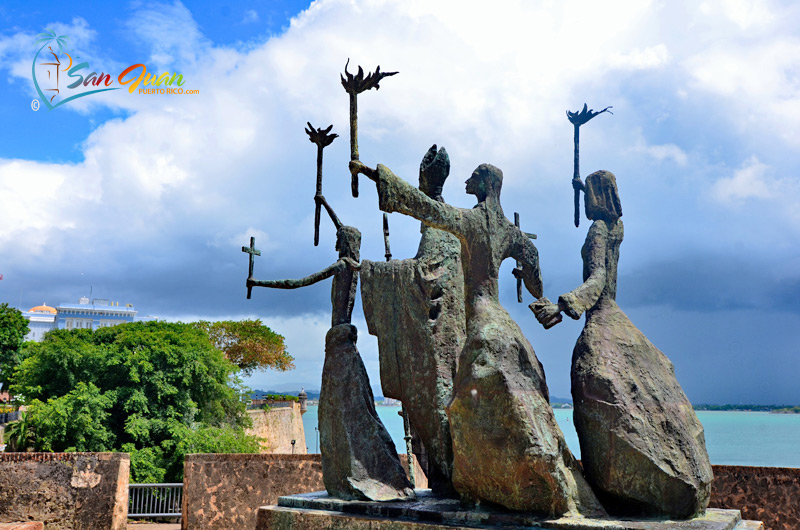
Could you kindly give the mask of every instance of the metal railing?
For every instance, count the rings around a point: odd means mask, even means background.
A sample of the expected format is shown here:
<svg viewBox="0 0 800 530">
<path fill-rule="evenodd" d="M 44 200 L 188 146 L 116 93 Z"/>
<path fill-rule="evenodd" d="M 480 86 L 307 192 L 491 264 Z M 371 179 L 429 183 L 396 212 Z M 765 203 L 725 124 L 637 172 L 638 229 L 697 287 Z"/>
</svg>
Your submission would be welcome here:
<svg viewBox="0 0 800 530">
<path fill-rule="evenodd" d="M 181 507 L 183 483 L 150 483 L 148 484 L 129 484 L 129 500 L 128 517 L 181 517 Z"/>
<path fill-rule="evenodd" d="M 13 412 L 8 412 L 0 413 L 0 424 L 5 424 L 14 421 L 19 420 L 20 416 L 20 412 L 18 410 Z"/>
</svg>

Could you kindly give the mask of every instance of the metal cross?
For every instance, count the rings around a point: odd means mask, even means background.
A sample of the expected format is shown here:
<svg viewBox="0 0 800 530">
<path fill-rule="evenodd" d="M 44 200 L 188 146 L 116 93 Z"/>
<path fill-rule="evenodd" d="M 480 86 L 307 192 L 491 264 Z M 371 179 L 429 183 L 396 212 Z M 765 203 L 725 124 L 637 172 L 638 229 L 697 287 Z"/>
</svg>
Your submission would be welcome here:
<svg viewBox="0 0 800 530">
<path fill-rule="evenodd" d="M 523 303 L 522 290 L 522 278 L 517 278 L 516 286 L 517 290 L 517 298 L 519 303 Z M 514 223 L 519 230 L 520 226 L 520 217 L 518 212 L 514 212 Z M 532 233 L 523 232 L 520 230 L 524 235 L 531 239 L 537 239 L 537 235 Z M 516 268 L 521 271 L 521 263 L 518 259 L 516 262 Z"/>
<path fill-rule="evenodd" d="M 248 280 L 253 278 L 254 266 L 254 256 L 261 256 L 261 251 L 255 248 L 255 237 L 250 237 L 250 247 L 243 246 L 242 251 L 249 254 L 249 269 Z M 250 299 L 251 297 L 252 286 L 248 285 L 247 288 L 247 299 Z"/>
</svg>

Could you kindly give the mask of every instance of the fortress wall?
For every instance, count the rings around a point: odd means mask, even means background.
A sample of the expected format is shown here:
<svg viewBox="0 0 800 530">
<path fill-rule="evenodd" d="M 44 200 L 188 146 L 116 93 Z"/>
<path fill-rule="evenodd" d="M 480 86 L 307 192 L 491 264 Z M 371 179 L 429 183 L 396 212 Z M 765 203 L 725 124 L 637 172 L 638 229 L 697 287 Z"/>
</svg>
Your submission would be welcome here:
<svg viewBox="0 0 800 530">
<path fill-rule="evenodd" d="M 249 410 L 248 414 L 253 422 L 253 428 L 246 431 L 251 434 L 263 439 L 261 452 L 268 453 L 307 454 L 307 449 L 300 406 L 298 402 L 283 402 L 291 406 L 274 406 L 268 410 Z M 291 441 L 296 441 L 293 453 Z"/>
<path fill-rule="evenodd" d="M 758 520 L 763 522 L 767 530 L 800 529 L 800 468 L 789 468 L 713 465 L 714 479 L 710 506 L 716 508 L 740 509 L 743 519 Z"/>
<path fill-rule="evenodd" d="M 276 504 L 278 496 L 324 490 L 322 475 L 321 458 L 319 454 L 193 454 L 186 457 L 184 471 L 183 512 L 182 529 L 229 530 L 233 528 L 255 528 L 258 508 L 265 505 Z M 418 487 L 428 487 L 422 471 L 417 464 L 415 468 Z M 407 467 L 405 455 L 400 455 L 401 462 Z"/>
<path fill-rule="evenodd" d="M 128 494 L 130 459 L 127 453 L 0 453 L 0 523 L 31 521 L 41 521 L 48 530 L 91 530 L 99 528 L 121 530 L 126 527 L 128 508 Z"/>
</svg>

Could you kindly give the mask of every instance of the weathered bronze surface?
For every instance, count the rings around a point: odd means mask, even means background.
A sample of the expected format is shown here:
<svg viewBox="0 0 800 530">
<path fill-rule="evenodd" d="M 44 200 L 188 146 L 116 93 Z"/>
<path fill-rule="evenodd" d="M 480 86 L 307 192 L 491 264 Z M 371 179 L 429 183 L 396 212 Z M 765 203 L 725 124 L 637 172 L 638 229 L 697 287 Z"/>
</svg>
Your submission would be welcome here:
<svg viewBox="0 0 800 530">
<path fill-rule="evenodd" d="M 452 398 L 452 390 L 458 358 L 463 348 L 465 335 L 464 278 L 461 264 L 459 240 L 450 233 L 426 226 L 423 222 L 421 226 L 422 237 L 415 258 L 385 262 L 362 261 L 362 302 L 369 332 L 378 338 L 382 388 L 385 396 L 401 400 L 413 427 L 425 447 L 428 463 L 427 470 L 429 483 L 434 491 L 444 494 L 452 494 L 452 444 L 446 408 Z M 420 166 L 420 187 L 429 197 L 442 202 L 441 189 L 449 173 L 449 158 L 444 148 L 437 150 L 434 144 L 425 155 Z"/>
<path fill-rule="evenodd" d="M 519 274 L 529 292 L 538 298 L 543 293 L 537 251 L 532 242 L 504 216 L 500 203 L 502 172 L 494 166 L 483 164 L 476 169 L 466 183 L 466 193 L 477 195 L 478 203 L 473 209 L 460 209 L 435 200 L 396 176 L 382 164 L 371 170 L 358 161 L 351 161 L 351 171 L 359 171 L 377 182 L 380 209 L 387 212 L 399 212 L 417 218 L 429 226 L 452 233 L 460 240 L 464 279 L 466 342 L 459 359 L 452 400 L 448 410 L 454 454 L 453 487 L 466 499 L 488 501 L 517 510 L 527 510 L 553 515 L 571 512 L 598 514 L 604 512 L 581 475 L 577 463 L 567 447 L 548 401 L 548 393 L 542 368 L 529 343 L 517 325 L 498 302 L 498 273 L 501 262 L 509 256 L 521 262 Z"/>
<path fill-rule="evenodd" d="M 598 171 L 587 177 L 585 207 L 587 217 L 593 221 L 582 250 L 584 283 L 574 290 L 559 297 L 558 306 L 532 308 L 540 320 L 547 319 L 560 310 L 576 319 L 586 311 L 586 325 L 574 349 L 571 374 L 575 426 L 580 440 L 582 460 L 586 476 L 609 511 L 614 513 L 664 515 L 674 518 L 686 518 L 702 512 L 708 506 L 712 472 L 705 446 L 703 428 L 675 377 L 673 365 L 630 321 L 616 303 L 617 266 L 623 234 L 622 213 L 614 175 L 605 171 Z"/>
<path fill-rule="evenodd" d="M 574 224 L 578 228 L 580 220 L 580 192 L 582 188 L 582 184 L 580 180 L 579 159 L 579 127 L 584 124 L 596 116 L 605 112 L 610 112 L 611 105 L 600 111 L 595 111 L 592 109 L 588 109 L 588 105 L 585 103 L 583 109 L 577 112 L 566 111 L 568 119 L 574 126 L 574 167 L 572 184 L 574 191 Z"/>
<path fill-rule="evenodd" d="M 309 137 L 309 140 L 317 146 L 316 196 L 322 196 L 323 158 L 323 149 L 332 143 L 334 139 L 339 136 L 336 134 L 329 134 L 333 126 L 331 125 L 325 129 L 315 128 L 308 122 L 305 130 Z M 314 246 L 318 246 L 319 242 L 319 229 L 321 213 L 321 203 L 316 201 L 315 214 Z"/>
<path fill-rule="evenodd" d="M 380 87 L 379 82 L 385 77 L 396 75 L 399 72 L 380 72 L 380 66 L 377 66 L 375 72 L 368 73 L 365 78 L 363 68 L 359 65 L 357 75 L 350 74 L 347 70 L 349 63 L 349 58 L 345 67 L 345 74 L 340 76 L 342 85 L 349 96 L 350 110 L 350 138 L 351 160 L 359 160 L 358 142 L 357 107 L 357 95 L 362 92 L 375 88 L 377 91 Z M 353 197 L 358 197 L 358 178 L 357 173 L 351 173 L 351 189 Z"/>
<path fill-rule="evenodd" d="M 356 346 L 357 330 L 350 322 L 357 288 L 360 254 L 361 234 L 356 228 L 343 225 L 322 194 L 318 193 L 314 198 L 318 207 L 324 207 L 337 229 L 336 249 L 340 259 L 324 269 L 301 279 L 275 280 L 257 280 L 252 277 L 252 266 L 254 241 L 251 237 L 251 247 L 242 250 L 250 253 L 251 267 L 247 281 L 248 293 L 252 287 L 264 287 L 292 289 L 308 286 L 332 276 L 332 326 L 326 336 L 324 363 L 318 415 L 324 485 L 330 494 L 339 498 L 382 501 L 414 498 L 414 492 L 399 461 L 396 448 L 377 414 L 367 374 Z"/>
</svg>

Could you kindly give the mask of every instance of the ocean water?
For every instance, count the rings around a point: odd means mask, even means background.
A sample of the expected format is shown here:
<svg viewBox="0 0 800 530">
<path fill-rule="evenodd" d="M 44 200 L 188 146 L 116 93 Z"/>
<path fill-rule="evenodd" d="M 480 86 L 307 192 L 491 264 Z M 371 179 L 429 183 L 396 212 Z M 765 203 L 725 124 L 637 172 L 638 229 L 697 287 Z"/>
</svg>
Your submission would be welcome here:
<svg viewBox="0 0 800 530">
<path fill-rule="evenodd" d="M 698 411 L 697 415 L 704 427 L 707 448 L 712 464 L 800 468 L 800 414 L 774 414 L 765 412 L 713 411 Z M 403 439 L 403 425 L 399 406 L 378 406 L 376 410 L 391 436 L 399 452 L 405 452 L 405 443 Z M 554 409 L 555 417 L 565 437 L 566 442 L 577 458 L 580 458 L 580 449 L 572 418 L 573 409 Z M 317 406 L 309 406 L 303 417 L 308 452 L 319 452 L 317 424 Z"/>
</svg>

